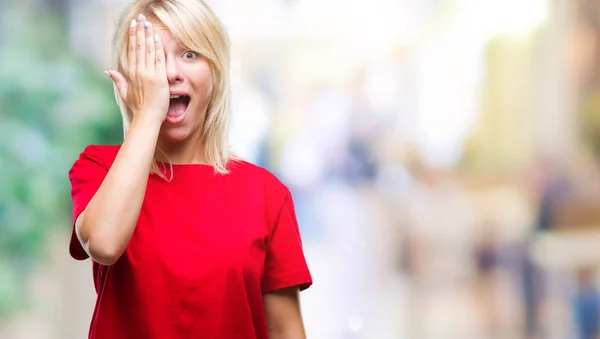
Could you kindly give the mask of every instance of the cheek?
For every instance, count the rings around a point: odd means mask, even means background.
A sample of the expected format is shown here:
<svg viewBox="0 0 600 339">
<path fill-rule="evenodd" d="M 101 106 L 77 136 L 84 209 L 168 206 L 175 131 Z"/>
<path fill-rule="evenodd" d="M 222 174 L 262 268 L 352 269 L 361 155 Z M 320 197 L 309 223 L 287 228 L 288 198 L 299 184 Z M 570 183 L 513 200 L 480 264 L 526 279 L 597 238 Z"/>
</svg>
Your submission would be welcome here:
<svg viewBox="0 0 600 339">
<path fill-rule="evenodd" d="M 208 79 L 204 79 L 203 81 L 200 85 L 201 90 L 205 98 L 210 99 L 212 95 L 213 89 L 213 83 L 212 78 L 206 78 Z"/>
<path fill-rule="evenodd" d="M 208 83 L 207 84 L 207 92 L 206 92 L 208 96 L 212 96 L 213 91 L 213 87 L 214 81 L 213 83 L 212 75 Z"/>
<path fill-rule="evenodd" d="M 193 79 L 196 79 L 195 84 L 196 90 L 200 93 L 202 93 L 205 98 L 210 98 L 212 94 L 213 88 L 213 82 L 212 71 L 207 63 L 201 63 L 195 71 Z"/>
<path fill-rule="evenodd" d="M 212 96 L 214 83 L 212 73 L 209 69 L 206 73 L 204 79 L 203 87 L 205 90 L 205 94 L 207 98 L 211 98 Z"/>
</svg>

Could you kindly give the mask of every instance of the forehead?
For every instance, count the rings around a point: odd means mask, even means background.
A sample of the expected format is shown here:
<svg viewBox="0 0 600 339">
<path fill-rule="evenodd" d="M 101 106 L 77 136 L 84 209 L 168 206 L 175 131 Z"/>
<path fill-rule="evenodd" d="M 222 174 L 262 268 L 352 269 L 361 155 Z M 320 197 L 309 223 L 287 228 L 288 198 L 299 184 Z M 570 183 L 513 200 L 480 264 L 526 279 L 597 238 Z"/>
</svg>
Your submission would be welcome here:
<svg viewBox="0 0 600 339">
<path fill-rule="evenodd" d="M 154 17 L 150 17 L 146 20 L 152 24 L 152 27 L 155 33 L 159 35 L 164 47 L 167 48 L 172 48 L 181 47 L 181 44 L 171 32 L 169 28 L 160 21 Z"/>
</svg>

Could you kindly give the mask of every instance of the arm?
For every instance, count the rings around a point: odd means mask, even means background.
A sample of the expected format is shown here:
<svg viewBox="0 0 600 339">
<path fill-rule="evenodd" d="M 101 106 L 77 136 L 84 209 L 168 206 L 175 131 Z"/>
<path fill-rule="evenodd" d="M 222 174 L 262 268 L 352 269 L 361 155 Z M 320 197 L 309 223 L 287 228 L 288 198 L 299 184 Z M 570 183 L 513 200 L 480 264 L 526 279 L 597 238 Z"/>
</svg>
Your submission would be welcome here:
<svg viewBox="0 0 600 339">
<path fill-rule="evenodd" d="M 298 287 L 295 286 L 266 293 L 263 296 L 264 306 L 269 338 L 274 339 L 306 339 L 306 336 L 300 309 Z"/>
<path fill-rule="evenodd" d="M 268 247 L 265 262 L 265 268 L 262 285 L 264 306 L 269 338 L 274 339 L 305 339 L 306 335 L 300 309 L 299 291 L 304 290 L 312 284 L 312 279 L 304 256 L 300 234 L 291 194 L 287 188 L 275 181 L 271 189 L 278 203 L 269 205 L 270 225 Z"/>
<path fill-rule="evenodd" d="M 103 181 L 84 211 L 78 216 L 75 225 L 76 236 L 91 259 L 105 265 L 112 265 L 118 260 L 127 247 L 135 228 L 143 200 L 161 125 L 165 118 L 169 103 L 169 85 L 166 76 L 164 51 L 159 39 L 155 39 L 151 25 L 147 24 L 144 17 L 140 16 L 137 23 L 133 20 L 129 35 L 128 62 L 129 84 L 120 73 L 113 71 L 107 73 L 114 81 L 120 96 L 133 113 L 134 117 L 128 133 L 114 162 Z"/>
<path fill-rule="evenodd" d="M 77 218 L 75 228 L 78 239 L 92 260 L 105 265 L 111 265 L 115 263 L 125 250 L 135 228 L 143 200 L 153 158 L 159 127 L 142 121 L 134 121 L 114 163 L 100 187 L 84 211 Z"/>
</svg>

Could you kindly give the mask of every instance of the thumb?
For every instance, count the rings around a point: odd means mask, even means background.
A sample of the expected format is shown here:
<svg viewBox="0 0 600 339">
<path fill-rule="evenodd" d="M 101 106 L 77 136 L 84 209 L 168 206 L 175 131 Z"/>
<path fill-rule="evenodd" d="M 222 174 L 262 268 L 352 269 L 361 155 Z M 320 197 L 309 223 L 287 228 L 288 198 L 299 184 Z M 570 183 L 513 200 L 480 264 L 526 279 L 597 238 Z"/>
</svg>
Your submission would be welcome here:
<svg viewBox="0 0 600 339">
<path fill-rule="evenodd" d="M 125 101 L 127 98 L 127 92 L 128 86 L 127 82 L 122 74 L 116 71 L 111 70 L 109 71 L 105 71 L 105 72 L 113 81 L 116 86 L 119 93 L 121 97 L 121 99 Z"/>
</svg>

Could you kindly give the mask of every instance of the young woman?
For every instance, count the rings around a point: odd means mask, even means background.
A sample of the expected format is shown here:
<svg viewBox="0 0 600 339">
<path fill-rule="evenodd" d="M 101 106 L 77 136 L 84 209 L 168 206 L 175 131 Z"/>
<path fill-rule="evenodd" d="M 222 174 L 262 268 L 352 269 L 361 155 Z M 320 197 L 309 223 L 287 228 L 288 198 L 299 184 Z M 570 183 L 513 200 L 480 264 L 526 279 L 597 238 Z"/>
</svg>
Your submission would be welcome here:
<svg viewBox="0 0 600 339">
<path fill-rule="evenodd" d="M 208 338 L 212 339 L 251 338 L 305 338 L 297 292 L 310 287 L 312 280 L 303 252 L 292 199 L 289 190 L 268 171 L 233 157 L 228 150 L 227 128 L 229 116 L 229 49 L 226 33 L 218 19 L 202 0 L 147 0 L 133 2 L 124 12 L 117 26 L 113 42 L 116 69 L 106 72 L 115 83 L 115 94 L 122 112 L 125 134 L 123 145 L 113 146 L 91 145 L 85 148 L 69 172 L 72 189 L 74 226 L 70 244 L 70 254 L 77 260 L 92 259 L 97 300 L 89 334 L 92 339 L 145 338 Z"/>
</svg>

